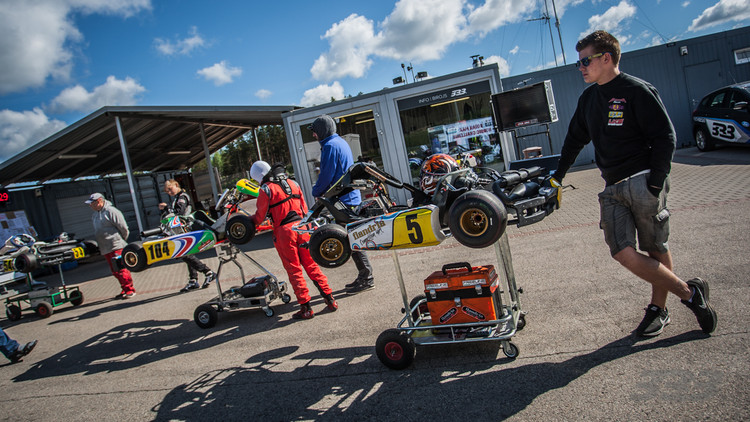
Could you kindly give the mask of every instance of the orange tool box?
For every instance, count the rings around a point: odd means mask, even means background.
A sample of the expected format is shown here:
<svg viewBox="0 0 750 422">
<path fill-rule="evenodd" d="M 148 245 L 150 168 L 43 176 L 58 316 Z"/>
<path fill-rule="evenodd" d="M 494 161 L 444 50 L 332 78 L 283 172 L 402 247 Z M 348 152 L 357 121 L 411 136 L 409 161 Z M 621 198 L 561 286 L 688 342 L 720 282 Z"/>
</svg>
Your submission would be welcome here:
<svg viewBox="0 0 750 422">
<path fill-rule="evenodd" d="M 467 262 L 445 264 L 441 271 L 433 272 L 424 282 L 428 308 L 434 325 L 480 322 L 488 321 L 497 319 L 498 303 L 495 299 L 498 286 L 498 277 L 493 265 L 473 267 Z"/>
</svg>

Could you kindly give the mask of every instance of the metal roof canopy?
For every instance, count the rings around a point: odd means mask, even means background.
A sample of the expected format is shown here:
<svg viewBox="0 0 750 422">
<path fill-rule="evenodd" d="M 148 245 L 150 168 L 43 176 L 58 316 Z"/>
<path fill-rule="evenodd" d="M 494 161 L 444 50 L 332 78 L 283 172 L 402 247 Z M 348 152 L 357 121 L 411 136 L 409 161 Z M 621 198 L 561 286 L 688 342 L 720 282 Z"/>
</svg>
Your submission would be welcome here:
<svg viewBox="0 0 750 422">
<path fill-rule="evenodd" d="M 288 106 L 131 106 L 127 107 L 104 107 L 0 164 L 0 184 L 6 186 L 13 183 L 30 182 L 42 183 L 50 180 L 127 173 L 133 202 L 137 210 L 133 171 L 170 171 L 190 168 L 213 153 L 249 131 L 263 125 L 283 125 L 281 114 L 299 107 Z M 139 209 L 136 213 L 139 229 L 143 230 Z M 214 194 L 217 195 L 217 185 L 210 170 Z M 210 159 L 207 165 L 211 171 Z"/>
</svg>

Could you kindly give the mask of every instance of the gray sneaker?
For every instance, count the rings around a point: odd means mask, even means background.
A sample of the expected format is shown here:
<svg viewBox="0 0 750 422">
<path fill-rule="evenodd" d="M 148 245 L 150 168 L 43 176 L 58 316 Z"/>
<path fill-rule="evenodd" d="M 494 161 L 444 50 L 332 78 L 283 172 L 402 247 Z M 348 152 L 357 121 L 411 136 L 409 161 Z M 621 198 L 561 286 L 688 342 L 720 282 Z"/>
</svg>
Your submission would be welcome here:
<svg viewBox="0 0 750 422">
<path fill-rule="evenodd" d="M 635 330 L 635 335 L 642 337 L 653 337 L 659 335 L 663 330 L 663 328 L 671 322 L 667 308 L 662 309 L 655 305 L 651 304 L 645 309 L 646 313 L 642 321 Z"/>
<path fill-rule="evenodd" d="M 210 283 L 216 279 L 216 274 L 212 271 L 210 271 L 205 274 L 205 279 L 201 287 L 201 288 L 205 289 L 205 288 L 209 287 Z"/>
<path fill-rule="evenodd" d="M 709 303 L 709 287 L 707 282 L 699 278 L 695 278 L 686 282 L 693 291 L 693 296 L 690 301 L 682 300 L 680 301 L 693 311 L 703 332 L 709 334 L 715 330 L 717 325 L 717 315 L 715 311 Z"/>
<path fill-rule="evenodd" d="M 201 287 L 200 286 L 197 281 L 198 280 L 192 279 L 187 283 L 188 284 L 179 291 L 182 292 L 187 292 L 191 290 L 199 289 Z"/>
</svg>

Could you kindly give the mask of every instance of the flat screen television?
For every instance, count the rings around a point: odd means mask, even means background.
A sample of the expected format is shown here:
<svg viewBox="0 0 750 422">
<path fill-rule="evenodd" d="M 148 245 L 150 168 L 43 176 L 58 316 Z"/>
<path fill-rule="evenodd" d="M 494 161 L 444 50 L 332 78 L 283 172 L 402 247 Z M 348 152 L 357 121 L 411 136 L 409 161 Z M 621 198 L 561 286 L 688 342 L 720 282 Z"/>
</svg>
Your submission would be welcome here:
<svg viewBox="0 0 750 422">
<path fill-rule="evenodd" d="M 491 96 L 491 101 L 495 122 L 498 132 L 506 131 L 523 127 L 555 122 L 558 118 L 552 89 L 551 81 L 547 80 L 538 83 L 509 91 L 502 92 Z"/>
</svg>

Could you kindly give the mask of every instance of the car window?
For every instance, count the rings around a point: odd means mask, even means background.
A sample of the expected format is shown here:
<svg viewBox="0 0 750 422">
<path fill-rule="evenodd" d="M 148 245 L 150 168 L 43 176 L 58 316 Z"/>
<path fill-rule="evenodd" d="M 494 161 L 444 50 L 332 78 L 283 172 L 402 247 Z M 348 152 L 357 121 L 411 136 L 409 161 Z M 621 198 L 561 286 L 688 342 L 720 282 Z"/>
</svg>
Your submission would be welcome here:
<svg viewBox="0 0 750 422">
<path fill-rule="evenodd" d="M 713 96 L 713 97 L 708 105 L 708 107 L 713 108 L 720 108 L 724 102 L 726 95 L 727 91 L 722 91 Z"/>
<path fill-rule="evenodd" d="M 729 108 L 733 108 L 736 103 L 741 102 L 748 102 L 748 97 L 747 93 L 741 90 L 732 90 L 729 102 Z"/>
</svg>

